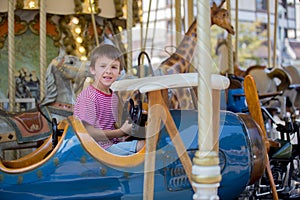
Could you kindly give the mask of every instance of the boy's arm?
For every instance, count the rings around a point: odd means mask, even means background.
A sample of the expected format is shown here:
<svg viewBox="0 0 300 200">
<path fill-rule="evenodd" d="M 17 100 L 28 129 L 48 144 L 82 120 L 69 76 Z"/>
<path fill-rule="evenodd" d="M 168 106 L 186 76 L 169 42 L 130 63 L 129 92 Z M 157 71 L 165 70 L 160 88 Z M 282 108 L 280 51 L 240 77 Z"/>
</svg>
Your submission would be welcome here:
<svg viewBox="0 0 300 200">
<path fill-rule="evenodd" d="M 118 138 L 128 135 L 125 133 L 129 133 L 130 130 L 131 132 L 131 127 L 132 125 L 127 122 L 129 121 L 127 121 L 123 124 L 121 128 L 113 130 L 104 130 L 97 128 L 96 128 L 89 124 L 83 121 L 83 123 L 89 134 L 97 141 L 110 139 L 114 138 Z"/>
</svg>

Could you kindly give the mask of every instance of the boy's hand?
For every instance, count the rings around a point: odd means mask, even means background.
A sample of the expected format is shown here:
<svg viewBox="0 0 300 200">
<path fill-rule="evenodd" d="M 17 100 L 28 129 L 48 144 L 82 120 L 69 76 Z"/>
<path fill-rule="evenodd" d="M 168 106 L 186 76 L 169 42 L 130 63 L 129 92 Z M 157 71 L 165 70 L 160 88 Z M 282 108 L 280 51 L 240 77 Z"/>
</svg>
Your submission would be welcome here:
<svg viewBox="0 0 300 200">
<path fill-rule="evenodd" d="M 127 119 L 121 127 L 120 130 L 125 133 L 127 134 L 131 133 L 132 129 L 132 124 L 129 124 L 129 122 Z"/>
</svg>

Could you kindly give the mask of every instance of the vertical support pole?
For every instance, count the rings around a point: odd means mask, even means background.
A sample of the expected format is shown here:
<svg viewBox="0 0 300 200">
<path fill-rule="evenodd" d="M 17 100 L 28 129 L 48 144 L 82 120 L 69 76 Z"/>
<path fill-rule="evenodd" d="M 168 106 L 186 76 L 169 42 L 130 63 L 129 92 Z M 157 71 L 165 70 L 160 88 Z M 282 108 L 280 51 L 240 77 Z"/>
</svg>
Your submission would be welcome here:
<svg viewBox="0 0 300 200">
<path fill-rule="evenodd" d="M 147 43 L 147 38 L 149 25 L 150 17 L 150 12 L 152 4 L 152 0 L 150 2 L 149 0 L 148 10 L 149 12 L 148 13 L 146 27 L 145 36 L 143 36 L 143 29 L 144 31 L 143 24 L 143 18 L 141 21 L 141 41 L 142 51 L 145 51 Z M 144 74 L 145 72 L 143 67 L 143 70 L 141 70 L 141 74 Z M 142 55 L 142 60 L 144 60 L 144 55 Z M 141 4 L 143 5 L 143 1 L 141 0 Z M 141 63 L 144 64 L 144 61 Z"/>
<path fill-rule="evenodd" d="M 95 9 L 93 4 L 92 1 L 93 0 L 89 0 L 89 4 L 91 15 L 91 16 L 93 27 L 94 34 L 96 46 L 98 47 L 99 45 L 98 37 L 98 33 L 94 14 Z"/>
<path fill-rule="evenodd" d="M 181 0 L 175 0 L 175 18 L 176 24 L 175 22 L 176 26 L 176 46 L 178 46 L 181 40 L 181 31 L 182 27 L 181 12 Z"/>
<path fill-rule="evenodd" d="M 194 6 L 193 1 L 188 0 L 187 2 L 188 6 L 188 27 L 190 27 L 194 20 Z"/>
<path fill-rule="evenodd" d="M 150 13 L 148 13 L 146 27 L 145 37 L 142 37 L 142 39 L 144 39 L 143 47 L 141 48 L 145 49 L 147 44 L 147 38 L 149 25 L 150 17 Z M 152 4 L 152 0 L 149 1 L 148 9 L 150 12 Z"/>
<path fill-rule="evenodd" d="M 198 142 L 199 150 L 196 152 L 193 160 L 192 173 L 193 186 L 196 190 L 192 198 L 196 200 L 209 199 L 219 199 L 217 192 L 221 178 L 218 153 L 213 147 L 218 143 L 219 133 L 213 133 L 213 127 L 217 122 L 213 121 L 212 91 L 211 81 L 212 69 L 211 55 L 210 30 L 210 8 L 209 1 L 205 1 L 197 0 L 197 33 L 202 33 L 197 35 L 197 51 L 198 49 L 196 60 L 198 72 L 199 72 L 198 77 Z"/>
<path fill-rule="evenodd" d="M 188 6 L 188 27 L 190 27 L 193 22 L 195 17 L 194 16 L 194 1 L 187 0 Z M 195 68 L 191 68 L 190 71 L 191 72 L 195 72 Z M 192 65 L 195 66 L 195 62 L 193 58 L 192 63 Z"/>
<path fill-rule="evenodd" d="M 174 11 L 173 6 L 173 1 L 170 1 L 170 30 L 173 31 L 173 20 L 174 16 L 173 11 Z M 174 38 L 172 33 L 171 41 L 170 42 L 172 47 L 174 44 L 174 39 L 173 41 Z"/>
<path fill-rule="evenodd" d="M 12 113 L 14 111 L 15 103 L 15 80 L 14 76 L 15 60 L 15 47 L 14 28 L 14 16 L 15 0 L 9 0 L 8 3 L 9 3 L 8 6 L 8 70 L 9 94 L 9 109 Z"/>
<path fill-rule="evenodd" d="M 239 48 L 239 26 L 238 28 L 239 24 L 239 15 L 238 17 L 239 11 L 239 7 L 238 0 L 236 0 L 235 7 L 235 31 L 236 29 L 235 34 L 235 63 L 234 63 L 238 68 L 239 64 L 239 50 L 238 52 Z M 234 70 L 233 71 L 234 73 Z"/>
<path fill-rule="evenodd" d="M 46 61 L 46 8 L 45 10 L 46 4 L 46 0 L 40 0 L 40 99 L 43 99 L 45 95 L 45 89 L 44 85 L 45 81 Z"/>
<path fill-rule="evenodd" d="M 268 67 L 271 67 L 271 44 L 270 31 L 271 33 L 270 26 L 271 22 L 270 21 L 270 0 L 267 0 L 267 20 L 268 24 L 267 29 L 268 45 Z"/>
<path fill-rule="evenodd" d="M 229 33 L 227 37 L 228 51 L 228 73 L 230 74 L 234 74 L 233 56 L 232 43 L 232 35 L 230 34 Z M 231 21 L 231 0 L 227 0 L 226 2 L 228 13 L 229 15 L 228 17 Z"/>
<path fill-rule="evenodd" d="M 133 1 L 131 0 L 127 0 L 127 18 L 126 22 L 127 38 L 127 72 L 131 72 L 132 64 L 132 33 L 133 15 L 132 9 L 133 7 Z"/>
<path fill-rule="evenodd" d="M 143 43 L 144 34 L 143 30 L 144 26 L 143 25 L 144 21 L 143 12 L 144 7 L 143 9 L 143 0 L 139 0 L 140 6 L 140 11 L 139 15 L 140 19 L 140 30 L 141 28 L 140 34 L 140 38 L 141 38 L 140 42 L 140 46 L 142 51 L 146 49 L 144 48 Z M 146 38 L 145 39 L 146 41 Z"/>
<path fill-rule="evenodd" d="M 274 39 L 273 54 L 273 65 L 275 69 L 276 67 L 277 64 L 276 63 L 277 53 L 276 55 L 277 49 L 277 34 L 278 18 L 278 0 L 275 0 L 275 7 L 274 22 Z"/>
<path fill-rule="evenodd" d="M 141 38 L 140 42 L 141 52 L 145 51 L 145 47 L 143 45 L 143 37 L 146 41 L 147 39 L 148 38 L 144 38 L 143 27 L 143 4 L 142 0 L 140 0 L 139 3 L 140 3 L 140 7 L 141 13 L 139 13 L 140 19 L 140 38 Z M 142 67 L 138 66 L 140 69 L 140 74 L 144 75 L 145 74 L 144 61 L 144 55 L 142 55 L 141 61 L 142 61 L 141 63 Z"/>
</svg>

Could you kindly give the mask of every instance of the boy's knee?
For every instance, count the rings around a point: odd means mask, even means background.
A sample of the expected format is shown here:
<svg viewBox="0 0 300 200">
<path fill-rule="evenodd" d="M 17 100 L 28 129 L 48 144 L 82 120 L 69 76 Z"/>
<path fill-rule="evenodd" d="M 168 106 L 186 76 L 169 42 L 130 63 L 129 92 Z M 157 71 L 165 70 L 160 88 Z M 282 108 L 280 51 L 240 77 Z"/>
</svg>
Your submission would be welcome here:
<svg viewBox="0 0 300 200">
<path fill-rule="evenodd" d="M 136 152 L 140 151 L 143 147 L 145 145 L 145 141 L 143 140 L 139 140 L 137 143 Z"/>
</svg>

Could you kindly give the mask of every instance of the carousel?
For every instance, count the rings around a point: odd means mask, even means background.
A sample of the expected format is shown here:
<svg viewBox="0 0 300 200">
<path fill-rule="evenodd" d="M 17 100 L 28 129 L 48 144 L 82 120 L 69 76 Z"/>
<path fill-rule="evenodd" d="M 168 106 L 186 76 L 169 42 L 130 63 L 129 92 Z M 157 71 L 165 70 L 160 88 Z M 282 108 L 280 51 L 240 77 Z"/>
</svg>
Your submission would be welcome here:
<svg viewBox="0 0 300 200">
<path fill-rule="evenodd" d="M 151 56 L 146 52 L 152 47 L 146 42 L 148 30 L 140 35 L 141 41 L 138 49 L 131 38 L 137 37 L 132 30 L 145 19 L 141 18 L 142 6 L 141 1 L 49 0 L 9 0 L 0 2 L 0 66 L 5 74 L 1 79 L 0 142 L 0 199 L 172 199 L 295 199 L 300 197 L 299 125 L 299 85 L 289 79 L 288 70 L 277 67 L 249 67 L 246 72 L 234 67 L 231 39 L 239 31 L 231 25 L 231 1 L 187 1 L 189 9 L 187 19 L 189 26 L 182 37 L 176 36 L 176 46 L 173 52 L 168 51 L 155 68 L 151 63 Z M 90 52 L 102 43 L 110 43 L 119 48 L 124 54 L 126 66 L 120 77 L 111 87 L 121 100 L 119 121 L 130 120 L 134 127 L 128 136 L 145 141 L 143 148 L 135 154 L 124 156 L 110 153 L 101 147 L 87 131 L 82 121 L 73 115 L 73 106 L 80 91 L 94 80 L 89 70 L 90 63 L 89 58 Z M 227 73 L 212 64 L 210 35 L 211 25 L 228 32 Z M 270 85 L 274 78 L 282 80 L 280 84 L 273 85 L 272 90 L 263 90 L 261 86 Z M 183 22 L 175 16 L 176 26 L 180 32 Z M 181 6 L 176 4 L 176 13 L 180 15 Z M 136 57 L 138 64 L 133 63 Z"/>
</svg>

